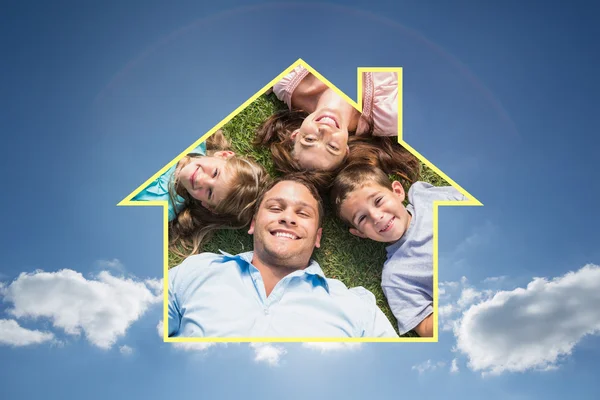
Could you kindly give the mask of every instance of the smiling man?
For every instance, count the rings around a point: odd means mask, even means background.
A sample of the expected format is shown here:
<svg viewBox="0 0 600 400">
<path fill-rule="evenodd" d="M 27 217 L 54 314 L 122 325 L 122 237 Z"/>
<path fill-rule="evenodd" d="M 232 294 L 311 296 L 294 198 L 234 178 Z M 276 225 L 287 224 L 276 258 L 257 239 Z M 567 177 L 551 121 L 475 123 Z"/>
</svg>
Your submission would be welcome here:
<svg viewBox="0 0 600 400">
<path fill-rule="evenodd" d="M 322 233 L 323 206 L 316 189 L 300 175 L 290 175 L 275 181 L 266 189 L 257 203 L 257 208 L 249 230 L 254 236 L 254 251 L 237 255 L 205 253 L 190 257 L 169 272 L 168 336 L 187 337 L 380 337 L 398 337 L 393 326 L 377 306 L 373 294 L 362 287 L 349 289 L 340 281 L 326 278 L 318 264 L 311 258 L 314 248 L 319 247 Z"/>
</svg>

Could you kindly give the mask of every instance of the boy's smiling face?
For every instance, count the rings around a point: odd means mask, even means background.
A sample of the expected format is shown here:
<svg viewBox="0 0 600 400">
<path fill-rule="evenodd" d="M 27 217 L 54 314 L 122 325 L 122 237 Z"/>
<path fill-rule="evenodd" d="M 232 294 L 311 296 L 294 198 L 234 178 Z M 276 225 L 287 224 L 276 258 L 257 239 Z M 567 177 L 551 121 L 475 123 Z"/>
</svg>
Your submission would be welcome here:
<svg viewBox="0 0 600 400">
<path fill-rule="evenodd" d="M 411 216 L 402 203 L 405 197 L 405 192 L 400 182 L 394 180 L 391 190 L 378 184 L 367 184 L 349 194 L 341 205 L 340 212 L 341 216 L 352 224 L 353 228 L 350 228 L 350 234 L 364 238 L 368 238 L 380 242 L 388 243 L 397 241 L 404 235 L 410 224 Z"/>
</svg>

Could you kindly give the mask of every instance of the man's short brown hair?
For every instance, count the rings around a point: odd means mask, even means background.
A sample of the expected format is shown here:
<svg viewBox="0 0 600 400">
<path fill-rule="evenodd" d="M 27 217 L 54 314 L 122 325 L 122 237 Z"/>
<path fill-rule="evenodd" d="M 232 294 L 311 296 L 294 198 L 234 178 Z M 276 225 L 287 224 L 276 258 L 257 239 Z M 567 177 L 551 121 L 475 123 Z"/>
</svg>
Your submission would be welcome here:
<svg viewBox="0 0 600 400">
<path fill-rule="evenodd" d="M 277 178 L 273 180 L 267 185 L 264 188 L 260 194 L 255 204 L 254 217 L 257 214 L 266 193 L 272 189 L 276 185 L 281 182 L 291 181 L 302 185 L 307 188 L 313 197 L 317 201 L 318 209 L 318 228 L 322 227 L 322 223 L 324 218 L 324 208 L 323 201 L 315 185 L 310 181 L 312 180 L 306 178 L 303 173 L 290 173 Z"/>
</svg>

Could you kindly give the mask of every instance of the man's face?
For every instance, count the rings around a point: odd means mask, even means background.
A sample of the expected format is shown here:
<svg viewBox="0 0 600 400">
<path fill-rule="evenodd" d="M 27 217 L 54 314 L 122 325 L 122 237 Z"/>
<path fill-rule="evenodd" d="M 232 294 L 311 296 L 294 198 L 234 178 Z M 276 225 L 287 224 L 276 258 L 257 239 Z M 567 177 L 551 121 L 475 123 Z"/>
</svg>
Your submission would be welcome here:
<svg viewBox="0 0 600 400">
<path fill-rule="evenodd" d="M 281 181 L 266 193 L 250 226 L 249 233 L 254 235 L 254 257 L 259 259 L 263 263 L 279 267 L 286 267 L 303 269 L 307 267 L 314 248 L 320 246 L 322 230 L 319 226 L 318 202 L 304 185 L 291 181 Z"/>
<path fill-rule="evenodd" d="M 343 218 L 351 222 L 354 227 L 349 230 L 353 235 L 374 240 L 380 242 L 390 243 L 399 240 L 410 226 L 411 216 L 402 203 L 405 197 L 405 193 L 400 182 L 396 181 L 392 185 L 392 192 L 387 188 L 374 183 L 365 185 L 349 194 L 341 206 L 340 213 Z"/>
</svg>

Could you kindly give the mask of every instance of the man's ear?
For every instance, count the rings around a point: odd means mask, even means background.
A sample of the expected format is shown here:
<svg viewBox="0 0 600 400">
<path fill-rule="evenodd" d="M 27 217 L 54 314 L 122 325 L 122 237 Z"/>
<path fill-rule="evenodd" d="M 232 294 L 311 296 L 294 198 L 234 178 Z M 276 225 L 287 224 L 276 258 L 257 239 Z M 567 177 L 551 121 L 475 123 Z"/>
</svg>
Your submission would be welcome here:
<svg viewBox="0 0 600 400">
<path fill-rule="evenodd" d="M 320 248 L 320 243 L 322 235 L 322 228 L 319 228 L 317 232 L 315 246 L 316 248 Z"/>
<path fill-rule="evenodd" d="M 235 154 L 233 151 L 227 150 L 223 150 L 225 151 L 220 151 L 213 153 L 213 156 L 225 159 L 235 156 Z"/>
<path fill-rule="evenodd" d="M 254 233 L 254 229 L 255 219 L 253 218 L 250 225 L 248 232 L 248 234 L 252 235 Z"/>
<path fill-rule="evenodd" d="M 395 194 L 401 198 L 401 201 L 404 201 L 405 197 L 405 193 L 404 189 L 402 185 L 399 181 L 395 181 L 392 183 L 392 187 L 394 194 Z"/>
<path fill-rule="evenodd" d="M 367 236 L 363 234 L 363 233 L 358 230 L 354 228 L 350 228 L 349 231 L 352 235 L 362 238 L 367 238 Z"/>
</svg>

